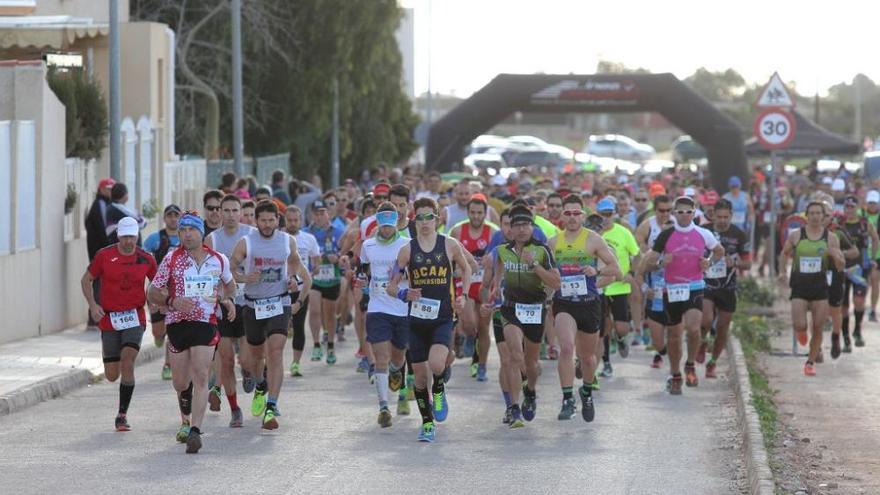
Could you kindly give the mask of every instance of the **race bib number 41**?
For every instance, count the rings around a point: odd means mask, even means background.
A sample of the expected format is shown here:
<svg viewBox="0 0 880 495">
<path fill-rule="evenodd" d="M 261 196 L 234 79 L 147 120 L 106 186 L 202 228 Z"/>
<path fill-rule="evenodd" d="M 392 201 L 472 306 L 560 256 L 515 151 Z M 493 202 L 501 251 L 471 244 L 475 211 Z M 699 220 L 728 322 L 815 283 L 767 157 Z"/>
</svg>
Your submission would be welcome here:
<svg viewBox="0 0 880 495">
<path fill-rule="evenodd" d="M 669 303 L 675 302 L 679 302 L 686 301 L 690 298 L 690 288 L 689 284 L 675 284 L 667 286 L 667 293 Z"/>
<path fill-rule="evenodd" d="M 524 324 L 535 325 L 542 324 L 542 304 L 527 304 L 517 303 L 515 306 L 515 314 L 520 323 Z"/>
<path fill-rule="evenodd" d="M 417 318 L 427 320 L 433 320 L 438 318 L 440 306 L 440 301 L 438 300 L 427 298 L 421 298 L 416 301 L 412 302 L 411 306 L 410 315 Z"/>
<path fill-rule="evenodd" d="M 185 297 L 209 297 L 214 295 L 214 277 L 210 275 L 198 275 L 196 276 L 190 275 L 185 276 L 184 293 Z"/>
<path fill-rule="evenodd" d="M 111 312 L 109 313 L 111 324 L 114 330 L 120 331 L 136 327 L 140 325 L 138 314 L 136 309 L 130 309 L 132 310 L 117 312 Z"/>
</svg>

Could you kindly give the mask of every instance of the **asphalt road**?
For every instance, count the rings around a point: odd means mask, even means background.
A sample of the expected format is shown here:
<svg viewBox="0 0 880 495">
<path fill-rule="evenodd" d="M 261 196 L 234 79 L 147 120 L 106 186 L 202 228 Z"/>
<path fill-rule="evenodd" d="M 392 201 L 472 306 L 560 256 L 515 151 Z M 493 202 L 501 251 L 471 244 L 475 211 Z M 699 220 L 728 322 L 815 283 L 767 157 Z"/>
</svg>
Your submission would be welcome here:
<svg viewBox="0 0 880 495">
<path fill-rule="evenodd" d="M 105 382 L 0 419 L 0 493 L 116 494 L 121 493 L 243 493 L 486 493 L 493 490 L 505 493 L 700 494 L 742 493 L 742 467 L 732 394 L 725 378 L 726 359 L 719 367 L 721 378 L 684 391 L 682 397 L 671 397 L 662 390 L 666 372 L 648 368 L 649 355 L 637 347 L 626 361 L 614 356 L 615 377 L 604 380 L 597 396 L 597 421 L 587 424 L 577 415 L 572 421 L 557 421 L 560 395 L 554 361 L 542 361 L 544 372 L 538 387 L 538 417 L 524 428 L 512 431 L 502 424 L 503 403 L 497 384 L 497 359 L 493 348 L 489 383 L 477 383 L 467 375 L 466 361 L 457 361 L 449 388 L 450 416 L 439 426 L 436 444 L 417 443 L 419 420 L 414 401 L 410 417 L 394 417 L 394 426 L 384 430 L 377 425 L 375 391 L 363 374 L 355 374 L 352 340 L 340 347 L 336 366 L 305 362 L 303 379 L 286 378 L 280 400 L 281 429 L 263 434 L 259 419 L 249 416 L 250 399 L 239 390 L 239 402 L 245 413 L 245 428 L 228 429 L 229 411 L 224 397 L 223 411 L 206 413 L 202 452 L 188 456 L 174 438 L 179 419 L 172 385 L 159 379 L 161 361 L 136 369 L 138 382 L 128 417 L 133 431 L 123 434 L 113 431 L 118 385 Z"/>
</svg>

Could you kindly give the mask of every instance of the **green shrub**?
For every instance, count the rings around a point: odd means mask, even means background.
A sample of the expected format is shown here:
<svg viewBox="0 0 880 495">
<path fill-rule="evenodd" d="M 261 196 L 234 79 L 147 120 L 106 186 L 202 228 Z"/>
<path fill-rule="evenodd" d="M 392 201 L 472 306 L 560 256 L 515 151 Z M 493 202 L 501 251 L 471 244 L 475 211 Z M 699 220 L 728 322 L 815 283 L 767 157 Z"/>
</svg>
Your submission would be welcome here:
<svg viewBox="0 0 880 495">
<path fill-rule="evenodd" d="M 66 107 L 66 156 L 87 159 L 99 159 L 103 150 L 107 146 L 108 125 L 107 104 L 100 86 L 97 82 L 88 78 L 84 71 L 75 69 L 63 71 L 52 68 L 47 75 L 47 82 L 61 103 Z"/>
</svg>

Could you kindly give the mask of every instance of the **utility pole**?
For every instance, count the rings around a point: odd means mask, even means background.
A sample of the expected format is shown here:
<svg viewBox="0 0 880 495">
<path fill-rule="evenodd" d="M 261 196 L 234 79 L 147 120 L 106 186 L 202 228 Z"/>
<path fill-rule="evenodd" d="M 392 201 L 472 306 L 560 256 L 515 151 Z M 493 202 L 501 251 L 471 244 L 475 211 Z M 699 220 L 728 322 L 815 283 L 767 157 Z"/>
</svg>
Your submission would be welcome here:
<svg viewBox="0 0 880 495">
<path fill-rule="evenodd" d="M 232 28 L 232 35 L 233 103 L 233 139 L 234 167 L 237 177 L 243 177 L 245 173 L 243 159 L 243 129 L 242 64 L 241 41 L 241 0 L 231 0 Z"/>
<path fill-rule="evenodd" d="M 332 127 L 331 148 L 331 187 L 335 188 L 339 187 L 340 176 L 339 137 L 339 96 L 338 79 L 334 76 L 333 85 Z"/>
<path fill-rule="evenodd" d="M 853 83 L 855 96 L 854 99 L 854 124 L 853 139 L 861 145 L 863 139 L 862 132 L 862 99 L 859 74 L 854 77 Z"/>
<path fill-rule="evenodd" d="M 118 0 L 109 0 L 110 48 L 109 60 L 110 72 L 109 76 L 110 96 L 109 106 L 110 114 L 109 124 L 110 130 L 110 176 L 117 181 L 123 181 L 120 159 L 120 133 L 121 111 L 120 82 L 120 47 L 118 21 Z"/>
</svg>

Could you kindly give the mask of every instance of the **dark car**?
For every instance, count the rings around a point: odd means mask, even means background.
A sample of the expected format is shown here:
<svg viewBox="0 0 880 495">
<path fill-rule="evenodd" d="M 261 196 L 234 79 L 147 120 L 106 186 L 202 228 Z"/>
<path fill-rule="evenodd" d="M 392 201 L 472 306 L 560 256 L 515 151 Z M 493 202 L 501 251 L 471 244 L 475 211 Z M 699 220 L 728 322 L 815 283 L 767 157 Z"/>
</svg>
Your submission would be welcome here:
<svg viewBox="0 0 880 495">
<path fill-rule="evenodd" d="M 682 135 L 673 142 L 671 147 L 672 153 L 671 159 L 675 164 L 699 161 L 707 158 L 706 150 L 702 146 L 687 135 Z"/>
</svg>

